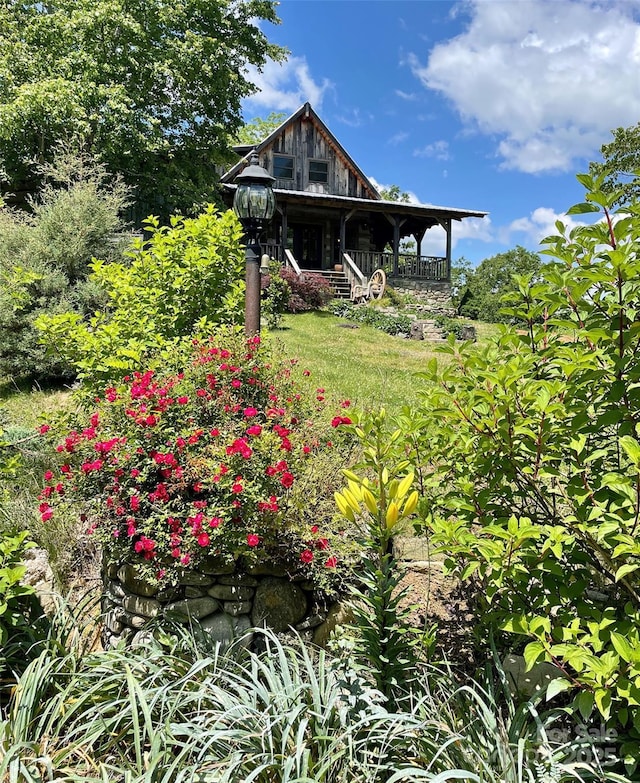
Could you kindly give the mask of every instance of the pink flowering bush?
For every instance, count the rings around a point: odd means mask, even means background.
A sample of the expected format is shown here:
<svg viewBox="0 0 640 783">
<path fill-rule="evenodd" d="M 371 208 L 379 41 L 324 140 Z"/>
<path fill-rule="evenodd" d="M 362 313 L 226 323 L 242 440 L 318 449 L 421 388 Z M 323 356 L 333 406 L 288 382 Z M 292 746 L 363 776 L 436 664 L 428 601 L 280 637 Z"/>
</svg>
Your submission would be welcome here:
<svg viewBox="0 0 640 783">
<path fill-rule="evenodd" d="M 289 267 L 281 267 L 279 275 L 286 282 L 290 290 L 287 307 L 288 311 L 294 313 L 305 312 L 321 308 L 329 302 L 335 295 L 334 290 L 328 281 L 319 273 L 305 272 L 299 275 Z"/>
<path fill-rule="evenodd" d="M 220 338 L 193 345 L 185 356 L 175 360 L 181 371 L 162 374 L 137 372 L 105 390 L 86 421 L 70 430 L 56 446 L 60 464 L 46 472 L 40 512 L 44 523 L 60 515 L 79 514 L 90 532 L 100 538 L 107 563 L 134 563 L 142 577 L 172 584 L 185 569 L 194 569 L 210 558 L 249 566 L 263 560 L 282 564 L 291 575 L 308 577 L 324 592 L 338 592 L 359 554 L 345 526 L 332 524 L 333 490 L 338 487 L 346 452 L 350 448 L 348 400 L 336 411 L 329 411 L 322 389 L 315 389 L 293 363 L 274 362 L 258 337 L 247 340 L 225 331 Z"/>
</svg>

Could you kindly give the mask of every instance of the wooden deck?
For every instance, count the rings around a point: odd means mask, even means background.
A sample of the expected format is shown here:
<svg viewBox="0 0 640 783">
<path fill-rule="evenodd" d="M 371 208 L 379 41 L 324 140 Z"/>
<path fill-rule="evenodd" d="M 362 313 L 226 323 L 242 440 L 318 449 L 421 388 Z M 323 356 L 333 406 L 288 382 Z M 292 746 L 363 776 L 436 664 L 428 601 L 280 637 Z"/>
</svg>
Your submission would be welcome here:
<svg viewBox="0 0 640 783">
<path fill-rule="evenodd" d="M 398 258 L 398 268 L 394 270 L 394 258 L 393 253 L 382 253 L 353 250 L 348 250 L 347 252 L 364 275 L 368 277 L 378 268 L 382 268 L 389 276 L 410 278 L 433 281 L 447 281 L 449 277 L 449 266 L 445 257 L 407 255 L 400 254 Z"/>
<path fill-rule="evenodd" d="M 434 256 L 399 255 L 397 270 L 394 270 L 394 258 L 393 253 L 384 253 L 354 250 L 345 250 L 365 278 L 369 278 L 376 269 L 383 269 L 388 276 L 438 282 L 449 281 L 449 266 L 447 258 Z M 282 249 L 279 245 L 271 244 L 264 244 L 263 251 L 276 260 L 287 263 L 282 253 Z M 343 260 L 336 259 L 336 263 L 343 263 Z"/>
</svg>

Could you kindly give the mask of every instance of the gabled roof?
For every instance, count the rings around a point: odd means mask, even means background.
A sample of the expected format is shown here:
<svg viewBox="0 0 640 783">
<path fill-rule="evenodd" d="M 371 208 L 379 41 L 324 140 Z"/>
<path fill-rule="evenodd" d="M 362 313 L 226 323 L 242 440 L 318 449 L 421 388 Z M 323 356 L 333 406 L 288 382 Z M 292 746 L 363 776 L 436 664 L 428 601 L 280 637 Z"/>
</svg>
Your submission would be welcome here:
<svg viewBox="0 0 640 783">
<path fill-rule="evenodd" d="M 257 145 L 249 145 L 243 144 L 234 146 L 234 150 L 244 157 L 221 177 L 221 183 L 231 183 L 244 167 L 245 161 L 251 151 L 255 149 L 258 154 L 263 150 L 269 147 L 277 137 L 281 135 L 284 129 L 301 118 L 307 121 L 313 122 L 315 126 L 333 148 L 336 153 L 356 175 L 370 192 L 372 199 L 382 200 L 381 196 L 375 187 L 334 135 L 320 118 L 310 104 L 306 102 L 271 133 Z"/>
</svg>

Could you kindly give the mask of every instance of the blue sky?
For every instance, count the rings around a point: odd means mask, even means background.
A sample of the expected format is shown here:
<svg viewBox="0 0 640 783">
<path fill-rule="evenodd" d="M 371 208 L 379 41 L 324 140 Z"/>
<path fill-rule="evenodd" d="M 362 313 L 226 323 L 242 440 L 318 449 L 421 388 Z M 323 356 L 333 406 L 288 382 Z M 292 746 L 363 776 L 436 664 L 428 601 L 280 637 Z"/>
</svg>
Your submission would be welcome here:
<svg viewBox="0 0 640 783">
<path fill-rule="evenodd" d="M 367 175 L 381 186 L 397 184 L 419 202 L 490 212 L 483 220 L 465 220 L 454 229 L 454 259 L 464 256 L 474 263 L 519 244 L 535 251 L 541 238 L 553 232 L 556 219 L 576 223 L 563 214 L 584 193 L 574 174 L 585 170 L 616 127 L 635 125 L 640 119 L 640 0 L 326 0 L 282 0 L 278 8 L 281 24 L 262 27 L 270 40 L 287 48 L 291 54 L 284 64 L 269 63 L 262 73 L 251 74 L 259 90 L 244 106 L 245 120 L 279 110 L 290 114 L 307 99 Z M 443 240 L 431 230 L 422 251 L 437 252 Z"/>
</svg>

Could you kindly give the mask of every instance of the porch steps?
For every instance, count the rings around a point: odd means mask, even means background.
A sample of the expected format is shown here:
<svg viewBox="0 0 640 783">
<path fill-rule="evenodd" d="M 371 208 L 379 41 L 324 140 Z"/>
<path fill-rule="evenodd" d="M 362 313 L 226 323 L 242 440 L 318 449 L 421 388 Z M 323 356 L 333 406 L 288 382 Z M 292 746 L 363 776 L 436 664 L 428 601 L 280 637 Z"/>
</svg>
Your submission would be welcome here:
<svg viewBox="0 0 640 783">
<path fill-rule="evenodd" d="M 301 269 L 301 272 L 307 272 L 321 275 L 327 280 L 334 290 L 336 298 L 349 300 L 351 296 L 351 287 L 349 282 L 343 272 L 337 272 L 333 270 L 320 270 L 316 269 L 310 270 Z"/>
</svg>

